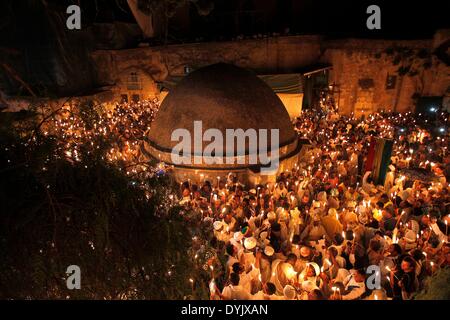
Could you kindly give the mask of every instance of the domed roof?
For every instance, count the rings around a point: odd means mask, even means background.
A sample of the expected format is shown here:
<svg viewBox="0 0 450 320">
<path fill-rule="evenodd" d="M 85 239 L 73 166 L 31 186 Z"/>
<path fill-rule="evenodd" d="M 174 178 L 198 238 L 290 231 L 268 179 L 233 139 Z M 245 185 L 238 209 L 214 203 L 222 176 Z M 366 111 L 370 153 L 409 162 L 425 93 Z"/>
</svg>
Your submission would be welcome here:
<svg viewBox="0 0 450 320">
<path fill-rule="evenodd" d="M 279 129 L 279 147 L 292 143 L 297 137 L 290 120 L 288 113 L 281 101 L 267 84 L 250 71 L 228 64 L 220 63 L 198 69 L 185 77 L 179 83 L 167 96 L 162 103 L 149 132 L 148 140 L 156 149 L 167 151 L 177 145 L 179 141 L 171 141 L 171 134 L 175 129 L 184 128 L 193 133 L 194 121 L 202 121 L 203 132 L 210 128 L 217 128 L 225 135 L 225 129 L 269 129 Z"/>
</svg>

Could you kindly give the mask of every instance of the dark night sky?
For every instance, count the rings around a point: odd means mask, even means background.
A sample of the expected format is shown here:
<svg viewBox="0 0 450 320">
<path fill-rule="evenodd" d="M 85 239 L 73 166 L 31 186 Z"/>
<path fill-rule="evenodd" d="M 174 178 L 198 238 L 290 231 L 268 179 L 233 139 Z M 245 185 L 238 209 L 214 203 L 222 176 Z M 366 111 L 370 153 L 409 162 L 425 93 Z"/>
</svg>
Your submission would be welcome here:
<svg viewBox="0 0 450 320">
<path fill-rule="evenodd" d="M 450 20 L 449 16 L 450 8 L 449 1 L 443 0 L 413 1 L 409 0 L 278 0 L 275 12 L 270 12 L 271 18 L 269 24 L 265 26 L 265 30 L 256 30 L 260 32 L 280 32 L 288 25 L 293 33 L 319 33 L 332 36 L 345 36 L 388 38 L 426 38 L 431 37 L 436 29 L 443 28 L 450 28 Z M 81 6 L 85 8 L 90 21 L 103 22 L 114 20 L 133 22 L 131 13 L 126 13 L 121 8 L 129 11 L 125 0 L 99 0 L 95 1 L 80 0 Z M 238 1 L 234 0 L 215 0 L 215 10 L 206 18 L 198 18 L 197 25 L 191 32 L 191 36 L 203 35 L 216 36 L 220 33 L 224 36 L 229 28 L 224 25 L 220 26 L 223 16 L 228 14 L 232 16 L 229 12 Z M 381 9 L 382 30 L 373 31 L 366 28 L 366 20 L 368 16 L 365 9 L 372 4 L 379 5 Z M 300 14 L 294 14 L 290 9 L 293 5 L 302 8 Z M 64 0 L 62 2 L 74 3 L 74 1 Z"/>
<path fill-rule="evenodd" d="M 245 14 L 240 16 L 238 33 L 249 35 L 257 33 L 281 32 L 288 26 L 291 33 L 310 34 L 321 34 L 340 37 L 411 38 L 430 38 L 438 28 L 450 28 L 450 2 L 445 0 L 429 0 L 423 1 L 399 0 L 249 0 L 215 0 L 215 9 L 206 17 L 201 17 L 197 14 L 191 14 L 191 25 L 188 31 L 172 28 L 179 31 L 181 37 L 194 38 L 201 36 L 207 40 L 222 36 L 227 38 L 236 36 L 234 12 L 240 2 L 243 9 L 254 8 L 254 3 L 277 3 L 268 7 L 270 12 L 254 13 L 253 20 L 264 20 L 264 22 L 245 29 L 246 25 L 251 25 Z M 82 11 L 82 18 L 84 25 L 96 22 L 111 22 L 116 21 L 135 22 L 130 10 L 125 0 L 46 0 L 47 3 L 51 3 L 65 14 L 65 8 L 71 4 L 80 4 Z M 367 16 L 366 8 L 372 4 L 380 5 L 382 30 L 367 30 L 366 25 Z M 33 8 L 32 1 L 40 2 L 40 0 L 7 0 L 0 3 L 0 16 L 4 13 L 3 25 L 13 16 L 8 8 L 8 3 L 16 3 L 21 2 L 30 4 L 21 7 Z M 32 28 L 32 22 L 20 18 L 21 12 L 14 12 L 23 28 Z M 295 6 L 296 11 L 292 10 Z"/>
<path fill-rule="evenodd" d="M 168 38 L 158 37 L 149 41 L 151 44 L 225 40 L 233 39 L 238 35 L 250 36 L 275 32 L 281 34 L 288 26 L 291 34 L 320 34 L 330 37 L 347 37 L 401 39 L 430 39 L 438 28 L 450 28 L 449 9 L 448 0 L 429 0 L 419 3 L 408 0 L 264 0 L 214 0 L 216 8 L 207 16 L 201 16 L 191 7 L 188 11 L 188 23 L 180 24 L 180 20 L 170 20 Z M 109 33 L 95 34 L 87 28 L 95 23 L 110 23 L 116 21 L 136 23 L 125 0 L 1 0 L 0 5 L 0 50 L 0 58 L 5 54 L 10 58 L 8 63 L 15 66 L 17 72 L 24 75 L 29 83 L 34 83 L 45 88 L 56 81 L 48 70 L 55 65 L 56 60 L 69 69 L 67 73 L 74 77 L 89 73 L 86 57 L 88 51 L 98 48 L 111 48 L 113 41 L 109 42 Z M 71 4 L 81 5 L 82 25 L 82 32 L 67 32 L 65 27 L 66 9 Z M 381 30 L 368 30 L 366 26 L 367 15 L 366 10 L 370 4 L 378 4 L 381 9 Z M 138 30 L 135 35 L 129 36 L 119 48 L 134 47 L 142 40 Z M 94 80 L 93 74 L 90 81 L 80 81 L 91 87 Z M 16 55 L 7 49 L 15 48 L 20 55 Z M 79 87 L 70 90 L 82 91 L 87 89 Z M 69 54 L 72 60 L 69 64 L 65 59 Z M 236 15 L 236 9 L 240 4 L 241 11 Z M 68 94 L 64 91 L 56 94 Z"/>
</svg>

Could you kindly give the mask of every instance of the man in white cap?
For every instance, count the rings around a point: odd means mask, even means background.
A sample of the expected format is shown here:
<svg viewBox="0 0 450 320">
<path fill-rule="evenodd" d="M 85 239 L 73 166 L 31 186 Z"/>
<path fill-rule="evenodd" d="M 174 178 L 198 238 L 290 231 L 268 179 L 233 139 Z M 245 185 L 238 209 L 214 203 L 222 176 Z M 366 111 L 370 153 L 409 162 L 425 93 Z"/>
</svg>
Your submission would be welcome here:
<svg viewBox="0 0 450 320">
<path fill-rule="evenodd" d="M 246 271 L 248 272 L 255 263 L 255 257 L 254 250 L 257 244 L 257 240 L 253 237 L 249 237 L 244 239 L 244 250 L 240 251 L 238 255 L 240 259 L 240 261 L 243 265 Z"/>
<path fill-rule="evenodd" d="M 399 239 L 398 244 L 406 251 L 408 251 L 414 249 L 417 245 L 416 246 L 417 233 L 413 231 L 410 227 L 413 223 L 418 223 L 415 221 L 413 222 L 411 221 L 402 226 L 401 228 L 403 232 L 403 237 Z"/>
<path fill-rule="evenodd" d="M 230 239 L 230 243 L 236 247 L 238 251 L 241 251 L 243 248 L 243 242 L 244 236 L 241 231 L 237 231 L 233 233 L 233 237 Z"/>
<path fill-rule="evenodd" d="M 222 221 L 220 220 L 218 220 L 213 223 L 214 233 L 214 235 L 219 241 L 228 242 L 231 236 L 230 235 L 228 232 L 226 232 L 227 225 Z"/>
<path fill-rule="evenodd" d="M 278 222 L 280 226 L 280 233 L 279 235 L 282 242 L 289 240 L 289 232 L 288 225 L 287 225 L 289 217 L 289 213 L 283 208 L 278 208 L 277 211 L 279 219 Z"/>
<path fill-rule="evenodd" d="M 257 253 L 256 251 L 255 263 L 251 265 L 251 270 L 247 272 L 245 269 L 243 264 L 239 263 L 237 263 L 233 264 L 232 269 L 234 273 L 238 273 L 240 277 L 240 285 L 250 294 L 252 290 L 252 280 L 255 280 L 259 278 L 260 273 L 259 269 L 260 263 L 261 253 L 259 250 Z"/>
<path fill-rule="evenodd" d="M 328 238 L 328 235 L 326 231 L 321 222 L 320 216 L 316 214 L 312 217 L 313 222 L 307 225 L 305 229 L 303 231 L 300 236 L 300 241 L 317 241 L 324 238 Z"/>
<path fill-rule="evenodd" d="M 260 263 L 260 267 L 261 281 L 266 282 L 270 280 L 271 274 L 271 261 L 274 253 L 274 249 L 270 246 L 266 245 L 264 249 L 263 255 L 261 255 Z"/>
<path fill-rule="evenodd" d="M 319 276 L 320 276 L 320 268 L 317 263 L 313 262 L 308 262 L 304 270 L 299 274 L 297 282 L 301 284 L 306 281 L 309 281 L 313 283 L 318 287 L 320 287 L 322 282 L 322 281 Z"/>
<path fill-rule="evenodd" d="M 295 271 L 299 273 L 300 273 L 305 269 L 307 264 L 311 261 L 313 254 L 312 249 L 306 246 L 302 246 L 299 250 L 299 253 L 298 258 L 294 267 Z"/>
</svg>

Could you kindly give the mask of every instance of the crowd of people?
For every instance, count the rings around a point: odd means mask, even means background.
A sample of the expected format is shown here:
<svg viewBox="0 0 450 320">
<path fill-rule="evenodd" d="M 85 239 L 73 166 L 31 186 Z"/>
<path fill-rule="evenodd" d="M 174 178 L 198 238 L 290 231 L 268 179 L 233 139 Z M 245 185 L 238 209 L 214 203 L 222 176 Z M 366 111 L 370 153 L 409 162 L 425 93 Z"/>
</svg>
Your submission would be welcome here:
<svg viewBox="0 0 450 320">
<path fill-rule="evenodd" d="M 260 184 L 251 188 L 245 185 L 232 173 L 216 181 L 187 181 L 181 184 L 181 204 L 197 212 L 204 222 L 212 224 L 213 236 L 210 241 L 216 252 L 208 262 L 210 298 L 229 300 L 300 300 L 411 299 L 424 288 L 426 279 L 450 264 L 448 236 L 450 186 L 448 182 L 450 163 L 448 151 L 448 113 L 438 111 L 433 116 L 392 113 L 377 113 L 358 119 L 333 113 L 323 114 L 305 111 L 293 124 L 299 135 L 309 141 L 311 147 L 292 170 L 280 173 L 273 183 Z M 390 163 L 383 185 L 374 184 L 371 171 L 366 171 L 365 166 L 370 140 L 373 136 L 395 140 Z"/>
<path fill-rule="evenodd" d="M 133 176 L 145 171 L 149 171 L 150 166 L 140 161 L 140 145 L 159 109 L 160 103 L 157 99 L 126 102 L 111 102 L 99 104 L 74 102 L 68 101 L 62 108 L 43 114 L 44 122 L 41 129 L 44 135 L 57 137 L 58 148 L 62 151 L 66 159 L 75 162 L 81 161 L 81 151 L 92 152 L 99 149 L 104 150 L 104 156 L 109 162 L 113 163 L 126 170 L 128 175 Z"/>
</svg>

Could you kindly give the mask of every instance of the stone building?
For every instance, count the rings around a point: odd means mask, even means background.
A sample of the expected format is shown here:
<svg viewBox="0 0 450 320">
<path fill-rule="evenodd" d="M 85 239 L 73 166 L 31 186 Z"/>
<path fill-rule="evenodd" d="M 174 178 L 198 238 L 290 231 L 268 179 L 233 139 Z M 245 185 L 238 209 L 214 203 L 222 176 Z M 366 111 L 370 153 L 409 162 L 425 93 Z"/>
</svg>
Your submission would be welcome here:
<svg viewBox="0 0 450 320">
<path fill-rule="evenodd" d="M 164 97 L 168 84 L 174 79 L 180 79 L 192 70 L 219 62 L 224 62 L 250 69 L 260 75 L 298 75 L 301 94 L 299 109 L 307 107 L 318 98 L 318 91 L 332 84 L 334 98 L 341 113 L 361 115 L 380 110 L 414 111 L 419 97 L 437 97 L 442 100 L 442 104 L 447 104 L 450 82 L 448 59 L 448 48 L 450 41 L 450 30 L 441 30 L 435 34 L 434 39 L 414 40 L 379 40 L 349 39 L 331 40 L 315 35 L 283 36 L 233 41 L 198 43 L 138 48 L 122 50 L 96 50 L 92 55 L 96 68 L 99 82 L 110 87 L 117 99 Z M 135 72 L 140 86 L 130 85 L 130 80 L 136 80 Z"/>
</svg>

